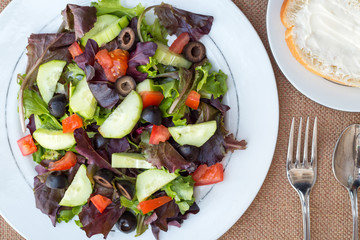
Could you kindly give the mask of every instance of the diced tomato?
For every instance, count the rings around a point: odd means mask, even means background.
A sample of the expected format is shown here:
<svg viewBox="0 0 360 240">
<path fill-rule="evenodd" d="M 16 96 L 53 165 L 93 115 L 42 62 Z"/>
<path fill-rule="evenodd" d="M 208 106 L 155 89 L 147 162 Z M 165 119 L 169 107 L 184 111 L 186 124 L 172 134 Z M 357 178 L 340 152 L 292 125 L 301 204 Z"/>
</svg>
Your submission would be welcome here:
<svg viewBox="0 0 360 240">
<path fill-rule="evenodd" d="M 171 201 L 172 199 L 171 197 L 167 196 L 163 196 L 157 198 L 143 201 L 138 204 L 137 208 L 142 211 L 143 214 L 146 214 L 155 209 Z"/>
<path fill-rule="evenodd" d="M 172 44 L 169 48 L 169 50 L 173 52 L 178 54 L 182 53 L 184 47 L 188 44 L 190 40 L 190 36 L 189 33 L 185 32 L 182 32 Z"/>
<path fill-rule="evenodd" d="M 128 66 L 128 60 L 129 54 L 127 51 L 119 49 L 114 50 L 110 52 L 107 51 L 109 50 L 103 49 L 98 52 L 95 56 L 95 58 L 102 67 L 107 78 L 110 82 L 114 82 L 119 78 L 122 76 L 126 75 L 126 73 Z"/>
<path fill-rule="evenodd" d="M 112 203 L 112 202 L 113 201 L 108 198 L 99 194 L 96 195 L 90 198 L 90 200 L 95 206 L 99 211 L 101 214 L 106 208 L 106 207 Z"/>
<path fill-rule="evenodd" d="M 37 151 L 37 148 L 35 144 L 31 134 L 28 135 L 18 140 L 17 143 L 23 156 L 26 156 L 31 154 Z"/>
<path fill-rule="evenodd" d="M 77 42 L 74 42 L 68 49 L 70 53 L 71 54 L 73 59 L 75 59 L 75 57 L 82 54 L 83 52 L 83 51 Z"/>
<path fill-rule="evenodd" d="M 75 129 L 80 128 L 83 126 L 83 122 L 81 118 L 76 114 L 74 114 L 66 118 L 62 121 L 63 133 L 69 133 L 74 132 Z"/>
<path fill-rule="evenodd" d="M 140 92 L 141 98 L 142 96 L 143 105 L 143 109 L 149 106 L 159 106 L 163 99 L 164 99 L 164 95 L 159 91 L 142 91 L 144 92 Z"/>
<path fill-rule="evenodd" d="M 159 144 L 160 142 L 164 142 L 168 140 L 170 137 L 171 136 L 170 133 L 166 127 L 162 125 L 158 126 L 157 125 L 153 125 L 152 131 L 150 137 L 149 143 L 152 144 Z"/>
<path fill-rule="evenodd" d="M 58 171 L 67 170 L 71 168 L 75 165 L 77 161 L 77 157 L 76 156 L 73 152 L 69 151 L 59 160 L 54 162 L 50 162 L 49 165 L 48 170 L 51 171 Z"/>
<path fill-rule="evenodd" d="M 199 108 L 198 107 L 200 102 L 200 94 L 197 92 L 193 90 L 192 90 L 188 96 L 185 103 L 187 106 L 195 110 Z"/>
<path fill-rule="evenodd" d="M 223 181 L 223 166 L 221 163 L 217 163 L 209 167 L 208 166 L 204 164 L 199 166 L 192 175 L 192 179 L 193 178 L 195 182 L 195 186 L 207 185 L 217 183 Z"/>
</svg>

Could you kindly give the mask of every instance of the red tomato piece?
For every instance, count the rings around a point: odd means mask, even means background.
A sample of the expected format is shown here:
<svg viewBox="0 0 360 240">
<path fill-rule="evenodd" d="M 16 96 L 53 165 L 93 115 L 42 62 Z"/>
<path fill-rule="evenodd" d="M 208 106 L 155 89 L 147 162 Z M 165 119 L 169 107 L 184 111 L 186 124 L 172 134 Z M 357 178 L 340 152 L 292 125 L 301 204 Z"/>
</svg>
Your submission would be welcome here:
<svg viewBox="0 0 360 240">
<path fill-rule="evenodd" d="M 178 54 L 182 53 L 184 47 L 188 44 L 190 40 L 190 36 L 189 33 L 185 32 L 182 32 L 172 44 L 169 48 L 169 50 L 173 52 Z"/>
<path fill-rule="evenodd" d="M 200 102 L 200 94 L 193 90 L 192 90 L 188 96 L 186 100 L 185 105 L 186 105 L 191 108 L 195 110 L 199 108 L 198 107 Z"/>
<path fill-rule="evenodd" d="M 70 133 L 74 132 L 75 129 L 80 128 L 83 126 L 83 122 L 81 118 L 76 114 L 74 114 L 66 118 L 62 121 L 63 133 Z"/>
<path fill-rule="evenodd" d="M 164 95 L 159 91 L 142 91 L 144 92 L 140 92 L 141 98 L 142 96 L 143 105 L 143 109 L 149 106 L 159 106 L 163 99 L 164 99 Z"/>
<path fill-rule="evenodd" d="M 143 212 L 143 214 L 146 214 L 155 209 L 171 201 L 172 199 L 171 197 L 167 196 L 163 196 L 157 198 L 143 201 L 138 204 L 137 208 Z"/>
<path fill-rule="evenodd" d="M 217 163 L 209 167 L 208 166 L 204 164 L 199 166 L 192 175 L 192 179 L 193 178 L 195 182 L 195 186 L 207 185 L 217 183 L 223 181 L 223 166 L 221 163 Z"/>
<path fill-rule="evenodd" d="M 170 133 L 166 127 L 162 125 L 158 126 L 157 125 L 153 125 L 152 131 L 150 137 L 149 143 L 152 144 L 159 144 L 160 142 L 164 142 L 168 140 L 170 137 L 171 136 Z"/>
<path fill-rule="evenodd" d="M 106 207 L 112 203 L 112 202 L 113 201 L 108 198 L 99 194 L 96 195 L 90 198 L 90 200 L 95 206 L 99 211 L 101 214 L 106 208 Z"/>
<path fill-rule="evenodd" d="M 18 140 L 17 143 L 23 156 L 26 156 L 36 152 L 37 150 L 37 148 L 35 144 L 31 134 L 28 135 Z"/>
<path fill-rule="evenodd" d="M 128 66 L 128 60 L 129 54 L 127 51 L 119 49 L 109 52 L 105 49 L 103 49 L 96 54 L 95 58 L 102 67 L 107 78 L 110 82 L 114 82 L 119 78 L 122 76 L 126 75 L 126 73 Z"/>
<path fill-rule="evenodd" d="M 80 55 L 84 52 L 83 51 L 80 46 L 77 42 L 74 42 L 68 49 L 70 53 L 71 54 L 73 59 L 75 59 L 75 57 Z"/>
<path fill-rule="evenodd" d="M 59 160 L 54 162 L 50 162 L 49 165 L 48 170 L 51 171 L 56 171 L 67 170 L 71 168 L 76 165 L 77 159 L 76 154 L 70 151 L 69 151 L 65 153 L 65 155 Z"/>
</svg>

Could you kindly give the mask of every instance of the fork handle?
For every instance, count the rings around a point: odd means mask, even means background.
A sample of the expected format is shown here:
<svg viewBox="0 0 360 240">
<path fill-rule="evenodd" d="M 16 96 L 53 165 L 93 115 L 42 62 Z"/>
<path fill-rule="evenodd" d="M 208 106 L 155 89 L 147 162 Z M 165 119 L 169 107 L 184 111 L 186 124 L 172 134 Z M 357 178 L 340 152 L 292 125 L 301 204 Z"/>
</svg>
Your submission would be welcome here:
<svg viewBox="0 0 360 240">
<path fill-rule="evenodd" d="M 305 194 L 299 191 L 299 194 L 301 202 L 302 207 L 303 219 L 303 224 L 304 240 L 310 240 L 310 220 L 309 201 L 309 193 L 311 192 L 307 191 Z"/>
<path fill-rule="evenodd" d="M 354 189 L 349 189 L 349 193 L 351 202 L 352 209 L 353 221 L 353 240 L 358 240 L 358 219 L 357 194 L 357 188 L 352 188 Z"/>
</svg>

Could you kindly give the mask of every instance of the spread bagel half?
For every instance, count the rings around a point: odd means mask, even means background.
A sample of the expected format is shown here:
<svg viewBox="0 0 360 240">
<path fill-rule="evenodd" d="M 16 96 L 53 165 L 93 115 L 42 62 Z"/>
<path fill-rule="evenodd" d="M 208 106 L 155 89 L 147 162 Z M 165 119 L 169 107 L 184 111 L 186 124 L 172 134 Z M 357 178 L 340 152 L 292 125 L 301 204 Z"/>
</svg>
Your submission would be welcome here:
<svg viewBox="0 0 360 240">
<path fill-rule="evenodd" d="M 303 66 L 312 72 L 325 78 L 338 83 L 346 85 L 360 87 L 360 1 L 356 0 L 284 0 L 281 10 L 281 20 L 286 29 L 285 39 L 292 54 Z"/>
</svg>

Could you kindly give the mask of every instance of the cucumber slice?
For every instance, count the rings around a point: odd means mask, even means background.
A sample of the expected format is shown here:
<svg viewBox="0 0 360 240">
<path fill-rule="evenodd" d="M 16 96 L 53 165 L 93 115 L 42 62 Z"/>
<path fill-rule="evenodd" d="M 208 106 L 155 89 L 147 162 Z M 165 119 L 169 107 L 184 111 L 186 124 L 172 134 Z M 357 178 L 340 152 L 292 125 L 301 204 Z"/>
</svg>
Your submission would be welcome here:
<svg viewBox="0 0 360 240">
<path fill-rule="evenodd" d="M 52 130 L 41 128 L 36 130 L 33 134 L 34 139 L 43 147 L 47 149 L 56 150 L 68 149 L 72 147 L 76 142 L 73 133 L 63 133 L 62 130 Z"/>
<path fill-rule="evenodd" d="M 129 23 L 129 22 L 126 16 L 119 18 L 117 16 L 111 15 L 101 15 L 103 16 L 98 16 L 93 28 L 88 32 L 85 34 L 81 40 L 81 43 L 84 47 L 86 44 L 88 39 L 92 39 L 96 41 L 98 44 L 100 46 L 111 41 L 118 36 L 122 28 L 126 27 Z"/>
<path fill-rule="evenodd" d="M 71 94 L 71 95 L 69 103 L 71 109 L 86 119 L 92 119 L 96 110 L 97 102 L 95 98 L 89 88 L 88 85 L 86 78 L 83 78 L 77 85 L 75 89 Z"/>
<path fill-rule="evenodd" d="M 91 182 L 87 176 L 87 169 L 86 167 L 83 163 L 78 170 L 72 182 L 66 191 L 62 199 L 59 204 L 60 206 L 64 206 L 73 207 L 83 205 L 86 203 L 92 192 L 93 191 Z"/>
<path fill-rule="evenodd" d="M 217 124 L 215 120 L 211 121 L 210 121 L 202 123 L 184 126 L 171 127 L 169 128 L 168 129 L 171 135 L 174 139 L 175 141 L 181 145 L 193 145 L 191 146 L 201 147 L 215 132 L 217 128 Z"/>
<path fill-rule="evenodd" d="M 176 178 L 178 175 L 174 173 L 169 173 L 163 170 L 155 169 L 150 169 L 145 171 L 137 176 L 136 185 L 136 194 L 137 198 L 140 202 L 144 200 L 150 196 L 152 194 Z"/>
<path fill-rule="evenodd" d="M 183 67 L 189 69 L 192 64 L 192 63 L 180 55 L 170 51 L 168 47 L 166 45 L 156 42 L 157 46 L 158 46 L 154 56 L 154 58 L 159 61 L 158 62 L 162 64 L 167 65 L 178 67 Z"/>
<path fill-rule="evenodd" d="M 154 81 L 150 79 L 145 79 L 144 81 L 138 84 L 137 83 L 136 90 L 139 93 L 145 91 L 154 91 Z"/>
<path fill-rule="evenodd" d="M 140 168 L 147 169 L 154 168 L 154 166 L 146 160 L 146 159 L 142 154 L 132 153 L 116 153 L 112 154 L 112 160 L 111 165 L 112 163 L 112 168 Z"/>
<path fill-rule="evenodd" d="M 98 129 L 101 135 L 105 138 L 121 138 L 125 136 L 130 133 L 140 118 L 143 106 L 142 102 L 142 98 L 140 96 L 136 91 L 132 90 L 125 98 L 121 103 L 110 115 Z"/>
<path fill-rule="evenodd" d="M 66 61 L 60 60 L 53 60 L 46 63 L 40 65 L 39 68 L 36 81 L 41 95 L 43 99 L 47 104 L 53 96 L 55 92 L 58 80 L 59 80 L 64 68 L 66 64 Z"/>
</svg>

